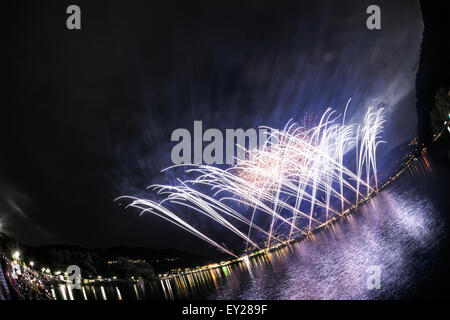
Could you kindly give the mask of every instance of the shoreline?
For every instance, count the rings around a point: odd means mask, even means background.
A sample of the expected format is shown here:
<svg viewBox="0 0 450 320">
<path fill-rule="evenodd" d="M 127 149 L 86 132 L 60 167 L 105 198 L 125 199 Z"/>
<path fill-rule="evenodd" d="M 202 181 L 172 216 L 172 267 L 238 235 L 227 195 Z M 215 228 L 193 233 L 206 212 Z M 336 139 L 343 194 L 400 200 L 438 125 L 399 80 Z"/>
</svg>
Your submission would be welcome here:
<svg viewBox="0 0 450 320">
<path fill-rule="evenodd" d="M 394 182 L 403 175 L 410 166 L 417 158 L 418 156 L 425 155 L 427 148 L 423 146 L 421 148 L 417 148 L 405 163 L 400 165 L 400 168 L 378 188 L 352 206 L 343 211 L 338 217 L 335 217 L 324 223 L 312 229 L 309 234 L 304 234 L 295 238 L 278 243 L 268 248 L 258 250 L 250 253 L 244 254 L 237 258 L 223 262 L 216 263 L 205 266 L 197 267 L 193 270 L 175 273 L 166 273 L 157 275 L 157 280 L 168 280 L 182 276 L 220 268 L 222 267 L 239 263 L 243 261 L 247 261 L 251 258 L 272 252 L 294 244 L 304 240 L 314 239 L 314 235 L 330 227 L 334 228 L 334 224 L 341 221 L 347 217 L 358 213 L 358 209 L 365 205 L 377 195 L 385 190 Z"/>
</svg>

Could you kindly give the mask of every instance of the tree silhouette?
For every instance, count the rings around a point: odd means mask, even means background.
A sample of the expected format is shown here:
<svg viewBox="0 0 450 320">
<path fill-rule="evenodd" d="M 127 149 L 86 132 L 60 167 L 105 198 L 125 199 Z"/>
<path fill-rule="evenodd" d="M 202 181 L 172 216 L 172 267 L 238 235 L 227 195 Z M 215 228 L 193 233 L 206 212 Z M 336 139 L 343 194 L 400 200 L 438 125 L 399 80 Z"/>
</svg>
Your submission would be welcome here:
<svg viewBox="0 0 450 320">
<path fill-rule="evenodd" d="M 449 116 L 450 112 L 450 88 L 442 87 L 435 93 L 435 101 L 433 107 L 430 112 L 431 126 L 434 134 L 438 134 L 442 129 L 444 125 L 444 121 L 449 121 L 450 120 Z"/>
</svg>

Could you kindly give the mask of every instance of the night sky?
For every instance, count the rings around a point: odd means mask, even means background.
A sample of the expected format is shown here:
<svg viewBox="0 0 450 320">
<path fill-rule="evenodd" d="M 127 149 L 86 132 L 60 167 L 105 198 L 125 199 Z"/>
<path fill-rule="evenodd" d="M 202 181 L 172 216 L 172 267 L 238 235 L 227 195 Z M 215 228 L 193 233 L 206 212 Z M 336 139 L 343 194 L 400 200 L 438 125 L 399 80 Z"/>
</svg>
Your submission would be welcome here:
<svg viewBox="0 0 450 320">
<path fill-rule="evenodd" d="M 372 1 L 164 1 L 15 1 L 3 10 L 3 75 L 6 80 L 1 112 L 0 195 L 0 218 L 2 230 L 28 244 L 75 244 L 89 247 L 142 246 L 153 248 L 175 248 L 197 252 L 205 252 L 207 245 L 155 217 L 147 216 L 140 217 L 131 209 L 126 210 L 113 200 L 120 195 L 146 195 L 145 187 L 153 183 L 169 183 L 175 177 L 159 172 L 170 164 L 170 132 L 181 127 L 192 130 L 194 120 L 202 120 L 204 128 L 252 128 L 260 125 L 283 126 L 289 119 L 320 114 L 330 106 L 342 111 L 348 99 L 353 98 L 349 113 L 351 122 L 359 122 L 368 104 L 388 108 L 389 122 L 385 139 L 389 142 L 383 153 L 416 135 L 416 122 L 414 86 L 423 28 L 419 6 L 416 1 L 377 1 L 382 10 L 382 30 L 370 31 L 366 28 L 366 8 Z M 80 5 L 82 12 L 82 31 L 69 31 L 66 27 L 66 7 L 71 4 Z"/>
</svg>

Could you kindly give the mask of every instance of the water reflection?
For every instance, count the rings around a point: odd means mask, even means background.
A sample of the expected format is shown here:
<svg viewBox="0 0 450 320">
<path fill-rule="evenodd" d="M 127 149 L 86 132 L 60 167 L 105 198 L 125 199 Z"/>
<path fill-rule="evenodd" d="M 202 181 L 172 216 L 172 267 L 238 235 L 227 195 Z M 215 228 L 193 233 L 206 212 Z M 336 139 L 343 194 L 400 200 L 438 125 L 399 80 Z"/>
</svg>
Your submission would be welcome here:
<svg viewBox="0 0 450 320">
<path fill-rule="evenodd" d="M 122 291 L 124 291 L 126 299 L 133 300 L 138 300 L 146 297 L 145 287 L 144 283 L 136 283 L 134 284 L 126 282 L 118 283 L 111 285 L 103 284 L 105 285 L 82 285 L 79 290 L 71 288 L 70 286 L 63 284 L 59 284 L 56 291 L 54 287 L 52 290 L 53 297 L 57 300 L 122 300 L 123 298 Z"/>
<path fill-rule="evenodd" d="M 433 267 L 433 263 L 441 242 L 447 235 L 447 224 L 444 213 L 435 206 L 433 173 L 430 161 L 424 155 L 407 168 L 409 174 L 399 179 L 393 185 L 360 209 L 358 213 L 347 217 L 335 225 L 321 231 L 311 238 L 269 253 L 242 260 L 238 263 L 219 266 L 199 272 L 186 274 L 171 278 L 149 283 L 119 283 L 109 286 L 85 286 L 80 290 L 70 290 L 64 285 L 51 292 L 59 299 L 112 300 L 131 299 L 135 300 L 148 299 L 345 299 L 365 299 L 414 297 L 414 293 L 417 283 L 426 281 Z M 370 268 L 375 266 L 381 268 L 381 289 L 372 291 L 367 285 Z"/>
</svg>

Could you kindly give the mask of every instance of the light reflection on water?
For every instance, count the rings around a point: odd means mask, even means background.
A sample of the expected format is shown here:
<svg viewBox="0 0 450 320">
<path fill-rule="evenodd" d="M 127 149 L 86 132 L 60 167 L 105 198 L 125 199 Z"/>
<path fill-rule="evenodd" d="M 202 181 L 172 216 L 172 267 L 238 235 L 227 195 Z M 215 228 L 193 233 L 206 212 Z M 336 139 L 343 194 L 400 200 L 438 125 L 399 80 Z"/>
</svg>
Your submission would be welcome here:
<svg viewBox="0 0 450 320">
<path fill-rule="evenodd" d="M 127 299 L 137 300 L 141 299 L 143 294 L 145 294 L 145 287 L 143 283 L 132 284 L 126 282 L 112 285 L 82 285 L 80 290 L 72 289 L 69 285 L 61 284 L 55 289 L 54 287 L 52 290 L 53 297 L 57 300 L 122 300 L 122 291 L 125 290 Z"/>
<path fill-rule="evenodd" d="M 68 291 L 63 285 L 60 289 L 56 298 L 61 299 L 115 300 L 120 299 L 271 299 L 369 299 L 414 297 L 416 284 L 425 281 L 433 267 L 433 262 L 441 241 L 447 236 L 447 222 L 444 214 L 434 205 L 431 167 L 427 159 L 420 159 L 409 168 L 409 174 L 403 177 L 361 209 L 357 214 L 347 217 L 332 227 L 315 235 L 314 239 L 305 240 L 270 253 L 244 260 L 239 263 L 150 283 L 118 284 L 102 287 L 86 286 L 81 290 Z M 368 268 L 374 266 L 381 267 L 381 290 L 371 290 L 367 288 Z"/>
</svg>

